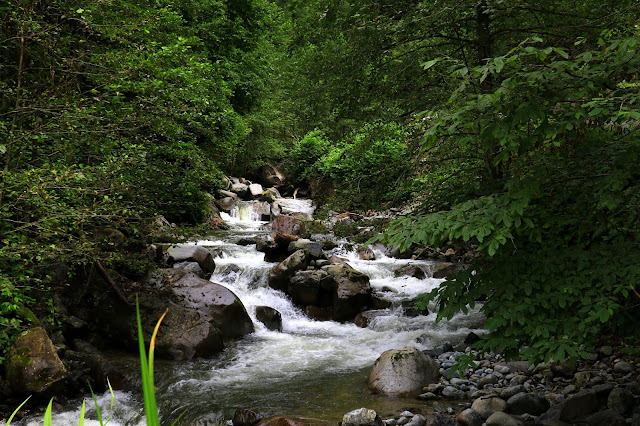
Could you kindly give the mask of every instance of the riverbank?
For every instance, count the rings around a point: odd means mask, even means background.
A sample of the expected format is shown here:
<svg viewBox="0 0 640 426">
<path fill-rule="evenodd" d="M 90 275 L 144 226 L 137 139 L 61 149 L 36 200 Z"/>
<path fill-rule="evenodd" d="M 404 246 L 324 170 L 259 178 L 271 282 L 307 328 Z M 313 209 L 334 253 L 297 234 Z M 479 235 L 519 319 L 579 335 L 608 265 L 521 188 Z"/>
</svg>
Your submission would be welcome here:
<svg viewBox="0 0 640 426">
<path fill-rule="evenodd" d="M 621 347 L 602 346 L 579 362 L 543 363 L 534 366 L 522 361 L 505 361 L 500 355 L 488 354 L 481 356 L 468 347 L 457 352 L 449 345 L 428 352 L 441 364 L 440 370 L 443 375 L 436 383 L 426 386 L 416 399 L 429 405 L 410 407 L 392 417 L 380 416 L 376 417 L 350 414 L 345 416 L 342 425 L 365 426 L 381 425 L 440 426 L 496 426 L 543 425 L 554 426 L 577 425 L 601 426 L 606 425 L 640 425 L 640 357 L 621 353 Z M 447 378 L 457 356 L 475 354 L 475 367 L 451 378 Z"/>
</svg>

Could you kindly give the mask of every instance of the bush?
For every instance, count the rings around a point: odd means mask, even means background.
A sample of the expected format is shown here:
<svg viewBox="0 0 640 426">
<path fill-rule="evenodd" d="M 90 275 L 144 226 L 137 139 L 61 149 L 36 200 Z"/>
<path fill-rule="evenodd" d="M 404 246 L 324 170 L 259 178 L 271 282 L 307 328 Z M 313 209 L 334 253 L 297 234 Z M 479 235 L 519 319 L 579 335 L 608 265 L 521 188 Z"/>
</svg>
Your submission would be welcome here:
<svg viewBox="0 0 640 426">
<path fill-rule="evenodd" d="M 321 164 L 319 160 L 328 153 L 331 147 L 331 143 L 326 138 L 323 132 L 317 129 L 306 134 L 303 139 L 295 143 L 288 158 L 287 170 L 291 174 L 296 185 L 308 185 L 313 177 L 319 173 Z"/>
<path fill-rule="evenodd" d="M 406 158 L 411 154 L 406 142 L 406 130 L 401 126 L 394 123 L 368 123 L 352 133 L 346 140 L 334 147 L 324 156 L 320 159 L 319 172 L 335 181 L 341 183 L 337 193 L 347 207 L 356 207 L 365 208 L 376 207 L 382 202 L 391 201 L 409 169 L 410 163 Z"/>
</svg>

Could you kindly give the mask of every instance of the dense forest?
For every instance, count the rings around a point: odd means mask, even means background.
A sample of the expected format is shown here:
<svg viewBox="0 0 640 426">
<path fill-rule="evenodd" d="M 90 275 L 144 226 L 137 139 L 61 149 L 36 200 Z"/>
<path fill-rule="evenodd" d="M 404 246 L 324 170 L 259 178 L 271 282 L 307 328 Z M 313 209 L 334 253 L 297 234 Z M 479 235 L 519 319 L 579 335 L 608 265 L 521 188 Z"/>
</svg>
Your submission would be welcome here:
<svg viewBox="0 0 640 426">
<path fill-rule="evenodd" d="M 640 155 L 640 7 L 636 0 L 575 0 L 528 2 L 510 0 L 428 1 L 406 0 L 189 0 L 1 0 L 0 15 L 0 362 L 14 336 L 36 319 L 57 326 L 53 298 L 66 281 L 89 274 L 99 264 L 132 278 L 143 276 L 153 265 L 141 252 L 151 240 L 147 230 L 158 214 L 182 226 L 202 224 L 209 217 L 210 197 L 224 187 L 224 176 L 253 176 L 266 164 L 276 164 L 287 174 L 287 191 L 301 189 L 326 205 L 362 211 L 414 204 L 413 213 L 395 220 L 376 240 L 406 250 L 415 246 L 441 246 L 449 242 L 470 244 L 480 252 L 476 265 L 418 301 L 438 304 L 445 319 L 483 299 L 489 333 L 479 344 L 481 348 L 534 360 L 584 355 L 602 335 L 616 336 L 631 350 L 639 348 L 640 288 L 640 170 L 637 166 Z M 116 244 L 110 236 L 116 231 L 127 236 L 127 245 Z"/>
</svg>

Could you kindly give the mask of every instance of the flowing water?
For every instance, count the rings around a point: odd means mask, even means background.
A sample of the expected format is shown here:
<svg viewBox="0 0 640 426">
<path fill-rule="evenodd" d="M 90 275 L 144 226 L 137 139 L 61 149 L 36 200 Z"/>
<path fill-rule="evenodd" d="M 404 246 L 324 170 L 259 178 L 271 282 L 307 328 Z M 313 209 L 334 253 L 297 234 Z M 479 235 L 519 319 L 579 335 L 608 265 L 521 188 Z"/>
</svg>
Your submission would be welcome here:
<svg viewBox="0 0 640 426">
<path fill-rule="evenodd" d="M 420 349 L 429 349 L 451 341 L 458 342 L 479 323 L 478 313 L 456 317 L 451 321 L 434 324 L 435 315 L 412 317 L 403 316 L 400 302 L 437 287 L 442 280 L 428 278 L 421 280 L 409 277 L 394 277 L 394 270 L 408 263 L 416 264 L 431 276 L 433 262 L 389 258 L 378 252 L 376 261 L 363 261 L 340 245 L 333 253 L 348 259 L 353 267 L 369 276 L 374 291 L 392 302 L 392 306 L 371 322 L 368 328 L 360 328 L 350 323 L 311 321 L 282 293 L 267 287 L 266 276 L 273 263 L 264 262 L 264 254 L 256 251 L 254 246 L 235 245 L 240 239 L 268 233 L 265 222 L 256 221 L 257 217 L 242 206 L 233 217 L 224 217 L 232 229 L 214 235 L 209 239 L 192 243 L 215 250 L 220 256 L 215 259 L 217 267 L 210 280 L 223 284 L 236 293 L 243 302 L 255 325 L 255 333 L 228 344 L 226 350 L 215 359 L 184 362 L 159 362 L 156 366 L 157 397 L 162 417 L 166 420 L 174 419 L 185 409 L 185 424 L 223 424 L 231 419 L 236 408 L 245 408 L 282 415 L 307 417 L 337 423 L 345 412 L 362 407 L 373 408 L 382 415 L 393 415 L 407 408 L 424 407 L 425 403 L 412 399 L 394 399 L 371 395 L 366 389 L 366 377 L 376 358 L 385 350 L 412 345 Z M 113 425 L 143 424 L 142 407 L 139 395 L 117 392 Z M 283 332 L 268 331 L 255 317 L 255 307 L 261 305 L 273 307 L 282 314 Z M 54 424 L 77 424 L 78 411 L 70 411 L 54 416 Z M 103 413 L 109 405 L 109 394 L 100 396 Z M 137 361 L 133 358 L 128 361 L 133 372 L 137 371 Z"/>
</svg>

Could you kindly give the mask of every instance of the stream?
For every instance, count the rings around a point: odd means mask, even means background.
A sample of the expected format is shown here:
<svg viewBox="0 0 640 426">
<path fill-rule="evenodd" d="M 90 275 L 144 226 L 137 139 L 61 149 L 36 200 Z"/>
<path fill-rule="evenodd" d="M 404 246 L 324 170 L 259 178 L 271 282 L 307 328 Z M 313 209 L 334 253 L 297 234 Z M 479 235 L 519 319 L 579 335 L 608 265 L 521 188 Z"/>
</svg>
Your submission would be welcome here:
<svg viewBox="0 0 640 426">
<path fill-rule="evenodd" d="M 458 316 L 434 325 L 435 314 L 413 317 L 403 316 L 400 303 L 438 286 L 442 280 L 430 278 L 394 277 L 394 270 L 408 263 L 416 264 L 431 276 L 435 262 L 389 258 L 377 251 L 375 261 L 363 261 L 341 241 L 331 253 L 347 259 L 354 268 L 368 275 L 374 292 L 392 302 L 392 307 L 373 320 L 366 329 L 353 324 L 311 320 L 282 293 L 267 286 L 267 272 L 276 264 L 264 262 L 264 253 L 256 251 L 255 245 L 243 246 L 236 244 L 240 239 L 268 234 L 268 225 L 245 208 L 223 216 L 231 230 L 216 232 L 205 239 L 193 243 L 217 252 L 216 269 L 210 280 L 230 288 L 242 300 L 255 325 L 255 333 L 228 344 L 224 352 L 214 359 L 184 362 L 160 361 L 156 363 L 157 398 L 163 423 L 170 424 L 181 412 L 186 411 L 180 424 L 207 425 L 225 424 L 231 420 L 236 409 L 245 408 L 274 414 L 317 419 L 335 424 L 349 411 L 362 407 L 375 409 L 382 417 L 395 415 L 409 407 L 425 407 L 426 403 L 414 399 L 392 398 L 370 395 L 366 386 L 367 375 L 375 360 L 386 350 L 412 345 L 422 350 L 437 347 L 446 342 L 458 343 L 481 322 L 478 313 Z M 144 425 L 142 400 L 140 394 L 116 391 L 111 425 Z M 283 332 L 270 331 L 255 318 L 255 307 L 261 305 L 273 307 L 282 314 Z M 81 401 L 76 408 L 53 415 L 53 425 L 77 425 Z M 134 374 L 138 374 L 138 359 L 131 357 L 118 361 Z M 110 393 L 97 397 L 104 417 L 109 411 Z M 90 396 L 87 400 L 87 419 L 97 418 Z M 41 425 L 41 417 L 23 420 L 22 425 Z M 304 209 L 307 205 L 302 201 L 290 200 L 294 208 Z M 91 426 L 99 424 L 96 420 L 86 420 L 85 425 Z"/>
</svg>

